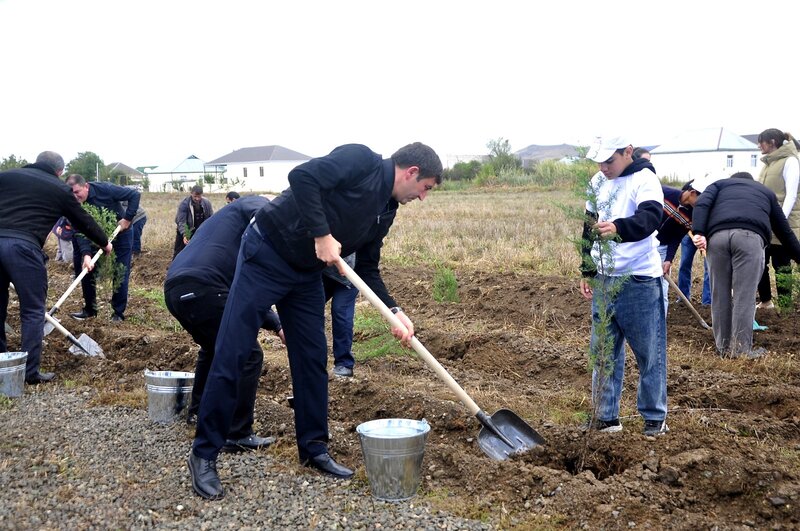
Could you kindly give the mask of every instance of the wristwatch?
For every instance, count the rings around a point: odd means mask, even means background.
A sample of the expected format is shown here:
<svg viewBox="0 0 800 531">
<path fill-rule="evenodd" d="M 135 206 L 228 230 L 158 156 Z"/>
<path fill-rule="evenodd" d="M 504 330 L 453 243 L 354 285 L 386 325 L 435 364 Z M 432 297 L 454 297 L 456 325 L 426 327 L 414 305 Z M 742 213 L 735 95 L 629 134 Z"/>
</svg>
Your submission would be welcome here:
<svg viewBox="0 0 800 531">
<path fill-rule="evenodd" d="M 390 310 L 393 314 L 395 314 L 403 312 L 402 308 L 398 306 L 397 306 L 390 308 Z"/>
</svg>

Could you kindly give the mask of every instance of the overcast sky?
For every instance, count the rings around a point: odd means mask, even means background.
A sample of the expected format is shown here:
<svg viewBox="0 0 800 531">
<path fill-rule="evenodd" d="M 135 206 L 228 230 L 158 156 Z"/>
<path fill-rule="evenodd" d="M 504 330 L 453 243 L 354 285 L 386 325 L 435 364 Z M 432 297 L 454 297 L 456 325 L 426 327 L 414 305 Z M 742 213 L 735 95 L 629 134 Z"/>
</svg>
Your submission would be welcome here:
<svg viewBox="0 0 800 531">
<path fill-rule="evenodd" d="M 4 73 L 0 91 L 0 159 L 12 154 L 32 160 L 41 149 L 58 150 L 68 161 L 82 151 L 95 151 L 106 163 L 122 162 L 131 166 L 176 163 L 192 153 L 207 162 L 238 148 L 276 144 L 316 157 L 343 143 L 360 142 L 388 157 L 396 148 L 415 140 L 430 144 L 444 159 L 456 154 L 484 154 L 488 140 L 504 137 L 516 151 L 531 144 L 589 143 L 596 134 L 627 133 L 635 144 L 658 144 L 687 129 L 724 126 L 741 135 L 773 127 L 800 134 L 800 38 L 800 1 L 560 1 L 327 0 L 323 1 L 81 0 L 0 0 L 0 51 Z"/>
</svg>

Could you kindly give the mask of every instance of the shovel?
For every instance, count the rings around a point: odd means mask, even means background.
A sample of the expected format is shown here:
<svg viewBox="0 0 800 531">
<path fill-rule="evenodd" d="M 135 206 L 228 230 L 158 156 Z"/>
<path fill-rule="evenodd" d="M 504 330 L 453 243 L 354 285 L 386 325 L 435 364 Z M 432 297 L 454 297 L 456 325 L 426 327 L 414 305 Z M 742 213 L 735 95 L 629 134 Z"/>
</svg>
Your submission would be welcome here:
<svg viewBox="0 0 800 531">
<path fill-rule="evenodd" d="M 416 337 L 412 337 L 411 346 L 423 360 L 449 388 L 478 420 L 483 425 L 478 436 L 478 444 L 485 454 L 496 460 L 506 460 L 512 455 L 526 452 L 545 443 L 544 439 L 531 427 L 517 415 L 508 409 L 501 409 L 490 417 L 481 409 L 422 344 Z M 359 290 L 393 327 L 403 329 L 402 323 L 341 257 L 338 261 L 339 267 L 344 270 L 346 278 Z"/>
<path fill-rule="evenodd" d="M 80 351 L 91 357 L 97 356 L 105 357 L 102 348 L 91 338 L 87 335 L 83 334 L 77 339 L 54 318 L 45 311 L 45 320 L 60 332 L 74 345 L 69 349 L 71 353 L 76 354 Z M 8 285 L 16 291 L 12 282 Z"/>
<path fill-rule="evenodd" d="M 73 345 L 68 350 L 73 354 L 78 354 L 82 353 L 88 356 L 93 357 L 97 356 L 105 358 L 104 353 L 102 349 L 97 342 L 84 333 L 77 338 L 61 325 L 62 324 L 46 312 L 45 318 L 49 324 L 63 334 Z"/>
<path fill-rule="evenodd" d="M 84 267 L 80 274 L 73 281 L 66 291 L 50 310 L 46 313 L 52 317 L 57 312 L 60 307 L 89 271 L 88 267 Z M 57 318 L 52 320 L 47 320 L 44 327 L 44 335 L 47 336 L 52 332 L 55 326 L 52 321 L 58 322 Z M 104 252 L 103 249 L 99 249 L 92 258 L 90 264 L 94 265 Z M 108 241 L 113 241 L 122 229 L 118 224 Z"/>
<path fill-rule="evenodd" d="M 711 328 L 704 320 L 679 288 L 674 282 L 669 275 L 664 275 L 669 284 L 676 292 L 683 303 L 691 312 L 699 322 L 703 328 L 707 329 Z"/>
</svg>

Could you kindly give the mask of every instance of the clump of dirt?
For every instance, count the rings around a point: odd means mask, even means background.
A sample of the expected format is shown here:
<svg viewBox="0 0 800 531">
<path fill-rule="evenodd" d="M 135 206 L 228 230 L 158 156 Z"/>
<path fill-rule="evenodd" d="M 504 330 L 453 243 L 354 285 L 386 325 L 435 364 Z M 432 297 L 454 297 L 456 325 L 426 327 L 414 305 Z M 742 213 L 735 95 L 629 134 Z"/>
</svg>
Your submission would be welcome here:
<svg viewBox="0 0 800 531">
<path fill-rule="evenodd" d="M 547 444 L 503 462 L 491 461 L 477 446 L 480 424 L 414 355 L 372 359 L 357 365 L 355 378 L 330 380 L 331 451 L 345 463 L 356 466 L 362 463 L 356 425 L 377 418 L 425 418 L 432 427 L 426 447 L 422 493 L 434 500 L 443 496 L 468 517 L 489 517 L 504 525 L 547 525 L 596 528 L 665 527 L 688 529 L 722 527 L 795 528 L 800 524 L 800 341 L 797 312 L 758 314 L 758 321 L 769 329 L 756 334 L 756 343 L 772 352 L 763 360 L 722 360 L 715 355 L 713 337 L 681 305 L 672 305 L 668 319 L 670 434 L 657 438 L 644 437 L 635 405 L 637 372 L 631 356 L 623 393 L 624 431 L 617 434 L 587 434 L 579 428 L 581 413 L 588 412 L 589 379 L 586 356 L 590 324 L 589 305 L 578 292 L 576 279 L 507 272 L 457 271 L 460 303 L 437 303 L 431 299 L 433 268 L 384 268 L 385 281 L 415 323 L 419 338 L 488 414 L 505 407 L 523 416 L 544 438 Z M 73 356 L 66 351 L 69 345 L 55 332 L 46 339 L 44 366 L 57 372 L 60 380 L 79 380 L 107 390 L 129 391 L 143 386 L 143 369 L 193 371 L 197 348 L 151 295 L 161 289 L 170 254 L 165 248 L 138 257 L 133 264 L 129 307 L 125 323 L 110 323 L 109 292 L 100 292 L 100 316 L 80 323 L 64 316 L 81 308 L 79 287 L 59 314 L 73 334 L 87 333 L 105 348 L 106 359 Z M 278 341 L 263 340 L 266 354 L 256 414 L 259 430 L 293 444 L 293 413 L 286 401 L 292 390 L 285 352 Z M 72 272 L 64 264 L 50 262 L 50 303 L 67 288 Z M 695 304 L 706 321 L 710 323 L 710 310 Z M 19 327 L 12 310 L 11 326 Z"/>
</svg>

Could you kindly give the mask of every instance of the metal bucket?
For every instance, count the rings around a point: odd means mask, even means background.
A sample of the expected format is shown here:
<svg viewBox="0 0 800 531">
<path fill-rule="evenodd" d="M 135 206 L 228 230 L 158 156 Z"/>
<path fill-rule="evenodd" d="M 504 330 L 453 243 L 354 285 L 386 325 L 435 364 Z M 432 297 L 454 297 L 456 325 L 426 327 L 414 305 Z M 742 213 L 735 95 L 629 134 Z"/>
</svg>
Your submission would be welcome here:
<svg viewBox="0 0 800 531">
<path fill-rule="evenodd" d="M 194 378 L 194 373 L 188 372 L 162 371 L 156 371 L 144 370 L 148 400 L 148 413 L 151 420 L 155 422 L 167 424 L 175 421 L 187 407 L 190 401 Z"/>
<path fill-rule="evenodd" d="M 25 374 L 27 356 L 27 352 L 5 352 L 0 354 L 0 394 L 10 397 L 17 397 L 22 396 L 24 392 Z"/>
<path fill-rule="evenodd" d="M 408 419 L 379 419 L 360 424 L 357 428 L 359 435 L 367 474 L 373 496 L 379 500 L 392 501 L 403 501 L 414 497 L 420 483 L 425 443 L 430 427 L 424 419 L 420 421 Z"/>
</svg>

